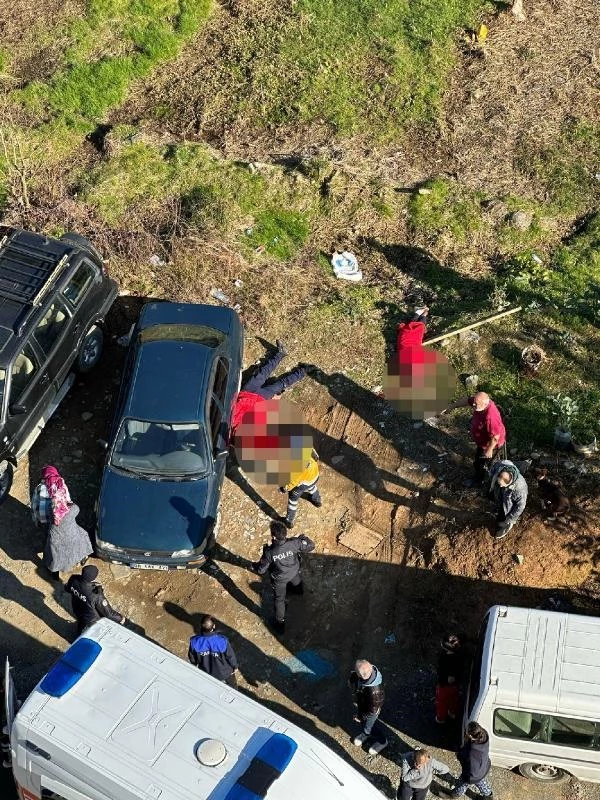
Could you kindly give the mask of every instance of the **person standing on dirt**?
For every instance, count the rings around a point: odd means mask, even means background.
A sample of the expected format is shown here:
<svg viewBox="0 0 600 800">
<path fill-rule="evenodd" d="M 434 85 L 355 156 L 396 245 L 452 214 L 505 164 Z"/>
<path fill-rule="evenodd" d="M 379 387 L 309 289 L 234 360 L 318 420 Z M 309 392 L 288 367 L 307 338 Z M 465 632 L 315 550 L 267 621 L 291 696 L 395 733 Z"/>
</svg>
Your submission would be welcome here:
<svg viewBox="0 0 600 800">
<path fill-rule="evenodd" d="M 435 703 L 436 713 L 436 722 L 442 724 L 455 719 L 459 712 L 459 690 L 463 667 L 463 656 L 460 638 L 455 634 L 447 634 L 442 640 L 438 663 Z"/>
<path fill-rule="evenodd" d="M 403 754 L 401 762 L 401 779 L 396 796 L 398 800 L 426 800 L 434 774 L 444 775 L 449 773 L 449 768 L 446 764 L 435 759 L 424 749 L 418 748 L 413 751 Z"/>
<path fill-rule="evenodd" d="M 373 740 L 368 752 L 371 756 L 379 753 L 389 744 L 379 721 L 379 717 L 385 698 L 382 675 L 378 668 L 365 659 L 358 659 L 348 681 L 353 694 L 353 699 L 356 710 L 353 721 L 360 723 L 362 730 L 352 739 L 354 746 L 361 746 L 368 740 Z"/>
<path fill-rule="evenodd" d="M 282 340 L 276 340 L 276 351 L 264 363 L 243 385 L 238 395 L 233 408 L 230 437 L 233 441 L 236 429 L 240 424 L 245 414 L 252 410 L 257 403 L 279 397 L 286 390 L 306 376 L 306 369 L 298 364 L 292 371 L 277 379 L 267 382 L 274 371 L 287 354 Z"/>
<path fill-rule="evenodd" d="M 466 741 L 457 753 L 457 757 L 462 769 L 457 783 L 452 791 L 440 790 L 439 795 L 443 797 L 450 797 L 455 798 L 463 796 L 470 787 L 476 786 L 482 796 L 493 799 L 493 792 L 488 778 L 491 768 L 491 762 L 489 756 L 489 736 L 486 730 L 476 722 L 469 722 L 465 735 Z"/>
<path fill-rule="evenodd" d="M 313 455 L 306 464 L 304 471 L 294 478 L 285 486 L 280 488 L 280 492 L 284 493 L 288 493 L 287 513 L 283 520 L 288 529 L 293 528 L 297 511 L 299 499 L 303 497 L 307 499 L 317 508 L 322 507 L 322 499 L 318 488 L 319 472 L 319 466 L 313 450 Z"/>
<path fill-rule="evenodd" d="M 489 493 L 494 499 L 496 506 L 496 513 L 497 527 L 493 534 L 495 539 L 501 539 L 509 533 L 525 509 L 528 495 L 528 485 L 515 464 L 509 460 L 502 460 L 495 463 L 490 472 L 490 486 Z"/>
<path fill-rule="evenodd" d="M 477 447 L 476 454 L 474 460 L 474 477 L 464 482 L 467 487 L 480 486 L 488 473 L 492 461 L 497 451 L 505 445 L 506 439 L 506 430 L 499 409 L 487 393 L 481 391 L 471 396 L 464 397 L 454 402 L 441 412 L 443 414 L 456 408 L 470 406 L 474 409 L 470 425 L 471 436 Z"/>
<path fill-rule="evenodd" d="M 127 618 L 112 607 L 106 598 L 101 585 L 95 582 L 99 572 L 97 567 L 93 565 L 87 565 L 82 570 L 80 575 L 72 575 L 67 582 L 65 589 L 72 597 L 72 609 L 78 625 L 78 635 L 82 634 L 86 629 L 101 618 L 108 618 L 120 624 L 125 624 Z"/>
<path fill-rule="evenodd" d="M 237 682 L 236 673 L 238 666 L 236 655 L 227 637 L 218 631 L 214 619 L 209 615 L 204 615 L 201 620 L 200 633 L 190 638 L 188 654 L 188 660 L 202 671 L 223 682 L 233 688 L 237 688 Z"/>
<path fill-rule="evenodd" d="M 308 537 L 304 535 L 287 539 L 287 529 L 284 523 L 280 521 L 272 521 L 270 528 L 272 540 L 270 545 L 265 545 L 260 560 L 252 564 L 252 569 L 261 576 L 269 572 L 273 591 L 275 616 L 271 623 L 276 633 L 283 635 L 285 630 L 286 597 L 289 585 L 292 593 L 302 595 L 304 591 L 301 568 L 301 554 L 312 552 L 315 548 L 315 543 Z"/>
</svg>

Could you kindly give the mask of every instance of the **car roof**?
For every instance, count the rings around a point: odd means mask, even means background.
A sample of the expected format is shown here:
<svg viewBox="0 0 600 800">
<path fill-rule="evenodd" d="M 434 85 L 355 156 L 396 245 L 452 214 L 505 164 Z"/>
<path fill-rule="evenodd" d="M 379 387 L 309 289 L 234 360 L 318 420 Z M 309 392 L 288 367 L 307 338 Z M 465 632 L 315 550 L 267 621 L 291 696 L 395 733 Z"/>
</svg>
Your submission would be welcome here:
<svg viewBox="0 0 600 800">
<path fill-rule="evenodd" d="M 490 674 L 490 681 L 496 684 L 496 705 L 570 715 L 588 715 L 596 708 L 596 718 L 600 718 L 600 618 L 516 607 L 494 607 L 490 613 L 490 624 L 495 626 Z"/>
<path fill-rule="evenodd" d="M 183 422 L 204 419 L 203 410 L 214 350 L 196 342 L 169 341 L 152 341 L 139 345 L 127 402 L 124 409 L 124 416 L 145 420 Z"/>
<path fill-rule="evenodd" d="M 142 309 L 138 324 L 138 330 L 143 330 L 151 326 L 161 324 L 185 324 L 202 325 L 212 327 L 228 335 L 237 317 L 236 311 L 231 308 L 205 304 L 183 303 L 177 303 L 160 301 L 145 304 Z"/>
<path fill-rule="evenodd" d="M 0 226 L 0 358 L 2 362 L 7 362 L 20 342 L 20 335 L 25 329 L 30 321 L 38 319 L 38 312 L 52 300 L 52 289 L 64 271 L 65 266 L 69 263 L 70 256 L 79 251 L 70 243 L 64 242 L 27 231 Z"/>
</svg>

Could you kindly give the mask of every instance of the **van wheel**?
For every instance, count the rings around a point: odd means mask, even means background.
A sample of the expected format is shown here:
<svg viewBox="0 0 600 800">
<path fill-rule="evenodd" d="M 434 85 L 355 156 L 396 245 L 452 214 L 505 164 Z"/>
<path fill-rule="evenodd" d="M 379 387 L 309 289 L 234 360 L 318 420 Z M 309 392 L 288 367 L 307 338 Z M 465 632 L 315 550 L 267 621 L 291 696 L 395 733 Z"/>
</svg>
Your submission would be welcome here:
<svg viewBox="0 0 600 800">
<path fill-rule="evenodd" d="M 559 783 L 564 781 L 571 777 L 569 773 L 557 767 L 547 764 L 542 764 L 526 763 L 518 766 L 518 770 L 521 775 L 527 778 L 541 782 L 552 783 Z"/>
<path fill-rule="evenodd" d="M 94 325 L 87 332 L 81 344 L 77 358 L 77 368 L 79 372 L 86 373 L 92 370 L 98 362 L 102 353 L 104 336 L 102 329 L 98 326 Z"/>
<path fill-rule="evenodd" d="M 4 502 L 8 496 L 13 482 L 14 469 L 12 464 L 8 460 L 0 461 L 0 504 Z"/>
</svg>

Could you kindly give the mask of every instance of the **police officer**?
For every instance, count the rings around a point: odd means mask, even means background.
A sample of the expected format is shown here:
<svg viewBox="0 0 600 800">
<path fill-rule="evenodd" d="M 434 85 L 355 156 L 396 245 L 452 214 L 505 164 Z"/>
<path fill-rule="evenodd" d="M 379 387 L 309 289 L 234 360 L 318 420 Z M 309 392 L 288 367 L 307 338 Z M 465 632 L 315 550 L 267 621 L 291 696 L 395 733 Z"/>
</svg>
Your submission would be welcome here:
<svg viewBox="0 0 600 800">
<path fill-rule="evenodd" d="M 275 617 L 273 621 L 273 627 L 276 633 L 281 634 L 285 633 L 285 613 L 287 588 L 290 583 L 294 594 L 303 594 L 303 586 L 300 553 L 314 551 L 315 543 L 305 535 L 288 539 L 286 525 L 280 521 L 273 521 L 270 527 L 272 540 L 270 545 L 264 545 L 261 559 L 252 565 L 254 571 L 261 575 L 269 571 L 274 595 Z"/>
<path fill-rule="evenodd" d="M 190 639 L 188 658 L 190 662 L 216 679 L 224 682 L 233 688 L 237 688 L 236 672 L 238 665 L 235 653 L 227 637 L 218 631 L 214 619 L 208 615 L 204 615 L 201 620 L 201 632 Z"/>
<path fill-rule="evenodd" d="M 103 616 L 121 624 L 126 623 L 126 617 L 112 608 L 104 595 L 102 585 L 93 582 L 98 575 L 98 568 L 93 565 L 88 565 L 83 568 L 81 575 L 74 575 L 70 577 L 65 587 L 67 592 L 71 594 L 73 614 L 76 618 L 78 626 L 78 634 L 80 634 L 91 625 Z"/>
</svg>

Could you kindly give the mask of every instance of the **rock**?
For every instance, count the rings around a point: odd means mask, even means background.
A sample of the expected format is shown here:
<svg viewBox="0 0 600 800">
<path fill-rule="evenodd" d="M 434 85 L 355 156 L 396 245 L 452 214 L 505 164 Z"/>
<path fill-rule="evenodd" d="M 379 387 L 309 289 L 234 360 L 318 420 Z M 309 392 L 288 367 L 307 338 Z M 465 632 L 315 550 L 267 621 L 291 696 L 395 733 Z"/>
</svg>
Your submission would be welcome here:
<svg viewBox="0 0 600 800">
<path fill-rule="evenodd" d="M 499 199 L 494 198 L 483 202 L 482 205 L 483 209 L 490 214 L 493 218 L 500 220 L 504 219 L 508 213 L 508 209 L 506 203 Z"/>
<path fill-rule="evenodd" d="M 94 416 L 92 412 L 86 411 L 81 414 L 81 419 L 85 422 L 86 422 L 90 421 L 93 417 Z"/>
<path fill-rule="evenodd" d="M 517 564 L 522 565 L 524 562 L 524 556 L 520 554 L 515 554 L 514 557 L 515 561 Z"/>
<path fill-rule="evenodd" d="M 519 230 L 527 230 L 530 228 L 533 221 L 533 213 L 524 211 L 515 211 L 510 215 L 509 221 L 511 225 Z"/>
<path fill-rule="evenodd" d="M 512 14 L 518 22 L 525 22 L 527 18 L 523 6 L 523 0 L 513 0 L 513 3 L 511 9 Z"/>
</svg>

